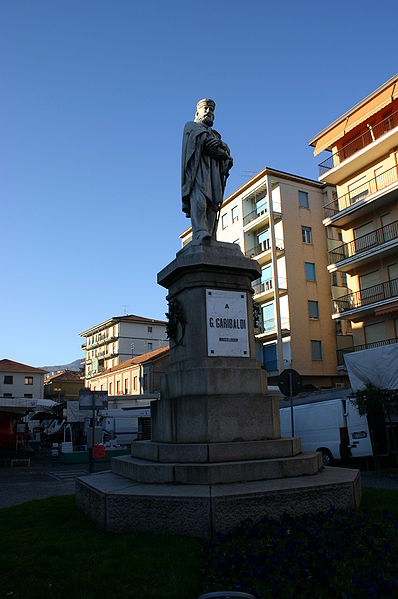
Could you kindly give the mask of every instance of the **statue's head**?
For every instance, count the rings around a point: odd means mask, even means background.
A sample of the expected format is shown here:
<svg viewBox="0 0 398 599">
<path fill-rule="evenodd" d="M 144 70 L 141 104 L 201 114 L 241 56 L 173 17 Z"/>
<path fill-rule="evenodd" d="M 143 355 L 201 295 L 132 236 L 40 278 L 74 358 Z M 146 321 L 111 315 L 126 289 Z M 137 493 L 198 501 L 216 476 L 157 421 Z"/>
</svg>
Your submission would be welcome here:
<svg viewBox="0 0 398 599">
<path fill-rule="evenodd" d="M 195 122 L 202 122 L 206 125 L 210 127 L 213 125 L 214 119 L 215 102 L 212 99 L 205 98 L 198 101 L 197 106 L 197 110 L 195 116 Z"/>
</svg>

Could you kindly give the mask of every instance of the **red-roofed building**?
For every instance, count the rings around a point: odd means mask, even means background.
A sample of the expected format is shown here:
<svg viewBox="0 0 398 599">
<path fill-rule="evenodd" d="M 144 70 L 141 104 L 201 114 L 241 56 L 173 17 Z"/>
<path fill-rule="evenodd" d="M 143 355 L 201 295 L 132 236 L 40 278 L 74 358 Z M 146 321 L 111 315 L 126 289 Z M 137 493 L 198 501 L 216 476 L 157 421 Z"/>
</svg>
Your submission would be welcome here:
<svg viewBox="0 0 398 599">
<path fill-rule="evenodd" d="M 84 388 L 84 379 L 80 373 L 64 370 L 48 376 L 44 379 L 44 393 L 45 397 L 57 401 L 79 400 L 79 393 L 80 389 Z"/>
<path fill-rule="evenodd" d="M 85 376 L 86 386 L 88 386 L 88 381 L 94 376 L 125 361 L 151 351 L 167 346 L 168 342 L 166 331 L 167 322 L 131 314 L 120 316 L 115 316 L 80 333 L 86 340 L 82 347 L 86 352 L 85 363 Z"/>
<path fill-rule="evenodd" d="M 17 398 L 27 398 L 42 399 L 44 396 L 44 380 L 45 370 L 7 359 L 2 359 L 0 362 L 0 397 Z"/>
<path fill-rule="evenodd" d="M 140 395 L 158 393 L 160 390 L 160 377 L 164 373 L 169 362 L 169 347 L 167 346 L 146 353 L 140 356 L 126 360 L 117 365 L 106 370 L 90 378 L 87 385 L 90 389 L 98 391 L 107 391 L 109 396 L 131 395 L 135 396 Z"/>
</svg>

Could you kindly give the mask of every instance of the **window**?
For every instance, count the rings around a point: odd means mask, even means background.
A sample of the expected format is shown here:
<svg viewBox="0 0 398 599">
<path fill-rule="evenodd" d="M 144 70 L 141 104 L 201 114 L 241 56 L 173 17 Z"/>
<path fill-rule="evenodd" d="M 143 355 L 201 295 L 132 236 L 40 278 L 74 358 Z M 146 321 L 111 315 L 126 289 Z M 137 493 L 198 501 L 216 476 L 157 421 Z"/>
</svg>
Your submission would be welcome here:
<svg viewBox="0 0 398 599">
<path fill-rule="evenodd" d="M 125 379 L 124 382 L 124 394 L 128 394 L 128 379 Z"/>
<path fill-rule="evenodd" d="M 148 342 L 148 351 L 152 351 L 153 349 L 153 344 L 152 342 Z"/>
<path fill-rule="evenodd" d="M 33 377 L 29 376 L 26 376 L 24 382 L 25 385 L 33 385 Z"/>
<path fill-rule="evenodd" d="M 237 222 L 239 217 L 238 212 L 238 206 L 234 206 L 231 211 L 232 219 L 232 223 Z"/>
<path fill-rule="evenodd" d="M 317 340 L 311 340 L 311 344 L 312 360 L 322 360 L 322 342 Z"/>
<path fill-rule="evenodd" d="M 319 319 L 319 308 L 318 301 L 310 300 L 308 300 L 308 312 L 309 318 L 314 319 Z"/>
<path fill-rule="evenodd" d="M 147 378 L 148 380 L 147 374 L 144 374 L 143 379 L 143 390 L 144 392 L 147 391 Z"/>
<path fill-rule="evenodd" d="M 308 244 L 312 244 L 312 228 L 307 226 L 302 226 L 302 240 L 303 242 Z"/>
<path fill-rule="evenodd" d="M 305 262 L 305 270 L 306 280 L 309 281 L 316 281 L 315 264 L 311 262 Z"/>
<path fill-rule="evenodd" d="M 373 346 L 371 345 L 387 339 L 386 325 L 385 321 L 379 322 L 364 326 L 365 338 L 366 344 L 371 347 Z"/>
<path fill-rule="evenodd" d="M 110 382 L 109 385 L 109 395 L 112 395 L 112 382 Z"/>
<path fill-rule="evenodd" d="M 12 393 L 3 393 L 3 397 L 12 398 L 12 396 L 13 398 Z"/>
<path fill-rule="evenodd" d="M 273 303 L 269 303 L 271 304 L 264 305 L 262 308 L 262 312 L 263 324 L 264 332 L 270 332 L 275 330 L 274 309 Z"/>
<path fill-rule="evenodd" d="M 117 380 L 116 385 L 116 393 L 119 394 L 120 392 L 120 382 L 121 381 Z"/>
<path fill-rule="evenodd" d="M 29 393 L 25 393 L 24 396 L 24 398 L 32 398 L 33 396 L 33 394 Z"/>
<path fill-rule="evenodd" d="M 267 210 L 267 198 L 266 191 L 264 191 L 258 196 L 256 196 L 256 215 L 260 215 L 266 212 Z"/>
<path fill-rule="evenodd" d="M 134 376 L 133 381 L 133 388 L 136 392 L 137 388 L 137 376 Z"/>
<path fill-rule="evenodd" d="M 148 326 L 147 328 L 147 332 L 150 333 L 152 332 L 152 326 Z"/>
<path fill-rule="evenodd" d="M 266 290 L 270 290 L 273 288 L 272 281 L 272 267 L 273 266 L 269 265 L 262 268 L 261 277 L 260 282 L 264 284 L 264 289 Z"/>
<path fill-rule="evenodd" d="M 309 208 L 309 204 L 308 193 L 303 191 L 299 191 L 299 206 L 303 208 Z"/>
<path fill-rule="evenodd" d="M 221 221 L 222 229 L 225 229 L 227 226 L 227 216 L 228 216 L 227 214 L 223 214 L 221 218 Z"/>
<path fill-rule="evenodd" d="M 4 384 L 13 384 L 13 376 L 11 375 L 4 375 Z"/>
<path fill-rule="evenodd" d="M 272 344 L 268 345 L 263 345 L 263 361 L 265 368 L 268 373 L 278 371 L 278 361 L 277 344 Z"/>
<path fill-rule="evenodd" d="M 267 229 L 257 234 L 256 238 L 257 246 L 257 250 L 259 253 L 270 249 L 269 233 L 269 229 Z"/>
</svg>

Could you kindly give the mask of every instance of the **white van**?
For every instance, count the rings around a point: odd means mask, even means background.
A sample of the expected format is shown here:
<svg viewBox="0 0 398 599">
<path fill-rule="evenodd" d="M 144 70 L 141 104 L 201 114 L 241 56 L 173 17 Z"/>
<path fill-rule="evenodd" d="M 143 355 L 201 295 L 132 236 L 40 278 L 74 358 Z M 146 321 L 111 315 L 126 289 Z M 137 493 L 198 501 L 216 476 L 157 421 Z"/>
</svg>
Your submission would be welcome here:
<svg viewBox="0 0 398 599">
<path fill-rule="evenodd" d="M 360 416 L 355 405 L 348 398 L 314 402 L 294 406 L 294 436 L 301 437 L 302 451 L 321 451 L 325 465 L 330 465 L 334 460 L 343 458 L 372 456 L 372 448 L 367 420 L 365 416 Z M 281 436 L 286 437 L 291 436 L 291 406 L 280 408 Z"/>
</svg>

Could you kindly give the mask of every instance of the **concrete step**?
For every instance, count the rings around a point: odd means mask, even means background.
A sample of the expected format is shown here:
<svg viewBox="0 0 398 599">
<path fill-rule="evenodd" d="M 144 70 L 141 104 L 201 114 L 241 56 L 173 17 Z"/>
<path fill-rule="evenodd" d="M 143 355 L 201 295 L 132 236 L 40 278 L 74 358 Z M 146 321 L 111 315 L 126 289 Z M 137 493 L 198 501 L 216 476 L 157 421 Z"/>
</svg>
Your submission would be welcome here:
<svg viewBox="0 0 398 599">
<path fill-rule="evenodd" d="M 158 462 L 199 463 L 265 459 L 270 458 L 293 457 L 301 452 L 301 442 L 299 437 L 293 438 L 283 438 L 272 440 L 250 441 L 246 442 L 240 441 L 228 443 L 164 443 L 149 441 L 141 441 L 133 442 L 131 448 L 131 455 L 134 457 Z"/>
<path fill-rule="evenodd" d="M 322 468 L 322 458 L 320 453 L 302 453 L 296 456 L 288 458 L 273 458 L 262 460 L 245 460 L 226 462 L 200 463 L 163 463 L 150 461 L 128 456 L 121 456 L 112 459 L 112 472 L 118 475 L 140 483 L 172 483 L 205 485 L 206 484 L 223 484 L 293 477 L 317 474 Z"/>
</svg>

